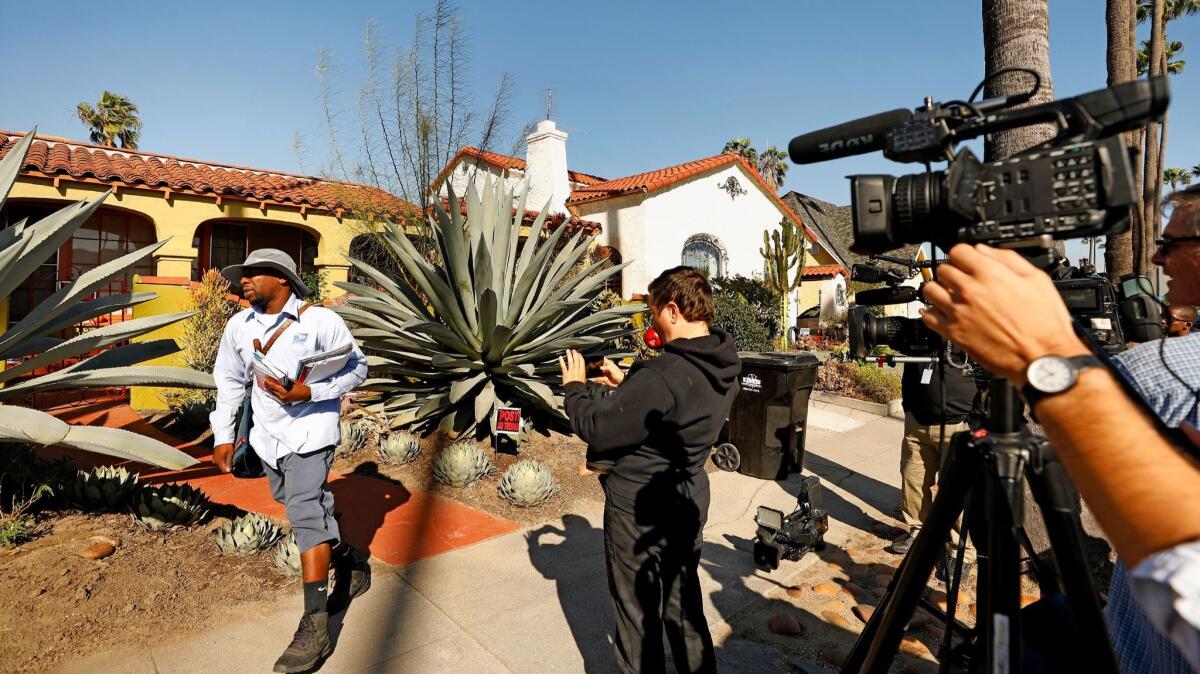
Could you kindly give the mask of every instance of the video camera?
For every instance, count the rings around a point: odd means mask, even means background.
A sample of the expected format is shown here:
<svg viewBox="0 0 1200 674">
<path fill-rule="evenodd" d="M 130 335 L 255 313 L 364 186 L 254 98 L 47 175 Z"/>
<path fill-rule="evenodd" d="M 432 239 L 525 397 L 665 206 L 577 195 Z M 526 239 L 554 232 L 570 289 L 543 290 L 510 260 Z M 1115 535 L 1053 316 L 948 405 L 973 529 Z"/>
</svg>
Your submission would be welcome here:
<svg viewBox="0 0 1200 674">
<path fill-rule="evenodd" d="M 1054 282 L 1069 311 L 1092 335 L 1108 353 L 1114 354 L 1125 350 L 1126 343 L 1152 341 L 1162 337 L 1162 305 L 1154 296 L 1149 279 L 1142 274 L 1126 274 L 1117 285 L 1104 276 L 1087 276 L 1058 280 Z"/>
<path fill-rule="evenodd" d="M 1049 240 L 1117 233 L 1128 229 L 1130 208 L 1136 198 L 1129 151 L 1119 133 L 1139 128 L 1164 114 L 1170 95 L 1165 75 L 1118 85 L 1087 94 L 1019 109 L 1001 110 L 1030 100 L 1040 87 L 1040 75 L 1027 69 L 1004 69 L 981 83 L 969 100 L 935 103 L 930 99 L 914 111 L 899 109 L 798 136 L 788 144 L 791 160 L 801 165 L 880 150 L 887 158 L 902 162 L 950 161 L 946 170 L 909 175 L 850 175 L 854 232 L 854 252 L 881 253 L 911 243 L 932 242 L 947 251 L 955 242 L 982 243 L 1015 248 L 1049 248 Z M 1043 123 L 1055 124 L 1060 132 L 1053 139 L 1010 158 L 982 164 L 968 148 L 952 154 L 954 144 L 985 134 Z M 1027 94 L 971 102 L 989 80 L 1008 72 L 1025 72 L 1036 80 Z"/>
<path fill-rule="evenodd" d="M 757 530 L 754 545 L 754 557 L 756 565 L 767 570 L 777 570 L 780 560 L 797 561 L 808 550 L 819 551 L 824 548 L 824 536 L 828 529 L 828 515 L 822 508 L 821 485 L 817 476 L 809 476 L 802 480 L 795 510 L 787 516 L 779 510 L 763 506 L 758 507 L 756 517 Z"/>
</svg>

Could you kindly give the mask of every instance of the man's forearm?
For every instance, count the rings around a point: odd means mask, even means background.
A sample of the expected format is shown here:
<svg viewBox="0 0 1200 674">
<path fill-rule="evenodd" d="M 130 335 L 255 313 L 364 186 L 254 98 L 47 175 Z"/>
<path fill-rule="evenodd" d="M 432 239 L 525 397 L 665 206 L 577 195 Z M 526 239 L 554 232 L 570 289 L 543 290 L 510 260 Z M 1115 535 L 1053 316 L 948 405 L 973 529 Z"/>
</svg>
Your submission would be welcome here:
<svg viewBox="0 0 1200 674">
<path fill-rule="evenodd" d="M 1200 471 L 1159 433 L 1148 415 L 1129 398 L 1108 370 L 1094 369 L 1083 372 L 1076 384 L 1068 391 L 1042 400 L 1034 411 L 1073 481 L 1122 556 L 1132 568 L 1146 556 L 1184 542 L 1200 538 Z"/>
</svg>

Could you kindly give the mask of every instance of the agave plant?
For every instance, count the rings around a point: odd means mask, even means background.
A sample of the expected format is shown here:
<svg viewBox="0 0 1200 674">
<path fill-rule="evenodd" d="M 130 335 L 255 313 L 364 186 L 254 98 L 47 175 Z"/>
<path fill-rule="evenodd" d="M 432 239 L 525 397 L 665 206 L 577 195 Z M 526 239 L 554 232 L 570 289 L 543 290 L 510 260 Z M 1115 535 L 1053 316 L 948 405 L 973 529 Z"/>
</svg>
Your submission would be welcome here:
<svg viewBox="0 0 1200 674">
<path fill-rule="evenodd" d="M 106 288 L 111 278 L 146 259 L 167 242 L 163 241 L 97 266 L 65 284 L 0 336 L 0 360 L 23 359 L 21 363 L 0 372 L 0 402 L 36 393 L 67 388 L 140 385 L 214 389 L 213 376 L 184 368 L 136 365 L 144 361 L 178 352 L 178 347 L 172 338 L 132 343 L 128 341 L 190 316 L 189 312 L 166 314 L 113 323 L 64 340 L 57 335 L 77 324 L 151 300 L 157 295 L 150 292 L 126 292 L 89 298 L 97 289 Z M 192 457 L 161 442 L 125 430 L 90 426 L 72 426 L 40 410 L 0 404 L 0 437 L 41 446 L 58 444 L 178 470 L 197 463 Z M 74 234 L 110 194 L 106 193 L 95 199 L 74 203 L 33 224 L 23 221 L 0 231 L 0 299 L 6 298 Z M 14 183 L 35 135 L 32 131 L 0 158 L 0 208 Z M 125 342 L 45 375 L 33 376 L 35 372 Z"/>
<path fill-rule="evenodd" d="M 362 448 L 367 443 L 367 438 L 363 428 L 355 420 L 343 418 L 339 421 L 340 437 L 340 442 L 335 451 L 336 455 L 340 456 L 344 456 L 352 454 Z"/>
<path fill-rule="evenodd" d="M 527 459 L 514 462 L 501 476 L 498 487 L 501 497 L 512 504 L 522 507 L 533 507 L 543 504 L 561 491 L 550 469 L 542 462 Z"/>
<path fill-rule="evenodd" d="M 394 279 L 361 260 L 348 258 L 374 284 L 336 283 L 352 295 L 347 303 L 334 309 L 357 326 L 355 330 L 375 374 L 362 388 L 380 393 L 369 409 L 389 416 L 393 429 L 417 425 L 460 434 L 488 427 L 494 432 L 495 406 L 519 406 L 543 428 L 565 422 L 557 357 L 565 349 L 580 349 L 609 343 L 632 332 L 628 317 L 646 310 L 642 303 L 595 311 L 591 306 L 607 280 L 629 263 L 608 267 L 603 259 L 580 269 L 578 263 L 591 245 L 591 236 L 582 228 L 568 238 L 567 221 L 543 238 L 547 209 L 540 211 L 521 244 L 525 194 L 513 210 L 513 194 L 500 182 L 488 182 L 479 196 L 473 184 L 467 189 L 465 220 L 457 197 L 451 189 L 448 210 L 435 201 L 431 227 L 441 265 L 425 260 L 399 226 L 386 226 L 377 234 L 406 272 Z"/>
<path fill-rule="evenodd" d="M 290 532 L 276 544 L 273 554 L 273 559 L 276 566 L 287 575 L 292 576 L 300 575 L 302 569 L 300 555 L 294 532 Z"/>
<path fill-rule="evenodd" d="M 216 545 L 223 554 L 251 554 L 267 548 L 278 541 L 282 535 L 282 529 L 270 519 L 256 513 L 249 513 L 223 525 L 215 533 Z"/>
<path fill-rule="evenodd" d="M 433 475 L 442 483 L 456 487 L 469 487 L 491 473 L 493 465 L 486 451 L 478 444 L 466 441 L 460 441 L 451 445 L 438 454 L 433 465 Z"/>
<path fill-rule="evenodd" d="M 92 511 L 107 511 L 124 510 L 129 504 L 131 496 L 140 486 L 139 475 L 129 473 L 124 467 L 100 466 L 89 472 L 77 471 L 75 479 L 65 484 L 65 492 L 70 502 L 85 510 Z"/>
<path fill-rule="evenodd" d="M 385 463 L 396 464 L 404 464 L 415 460 L 421 452 L 420 442 L 415 434 L 405 431 L 394 431 L 380 439 L 379 450 L 380 457 Z"/>
<path fill-rule="evenodd" d="M 163 531 L 180 526 L 188 526 L 198 521 L 208 514 L 207 506 L 210 502 L 203 492 L 185 484 L 170 484 L 157 487 L 144 487 L 134 494 L 131 505 L 134 520 L 151 531 Z"/>
</svg>

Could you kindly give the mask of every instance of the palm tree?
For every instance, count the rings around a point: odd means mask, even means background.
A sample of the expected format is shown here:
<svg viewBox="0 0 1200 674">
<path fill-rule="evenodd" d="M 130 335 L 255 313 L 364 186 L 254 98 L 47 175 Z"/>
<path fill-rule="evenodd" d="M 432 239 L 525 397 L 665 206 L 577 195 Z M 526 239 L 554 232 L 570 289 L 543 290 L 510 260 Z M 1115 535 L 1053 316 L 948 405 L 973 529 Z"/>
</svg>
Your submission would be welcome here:
<svg viewBox="0 0 1200 674">
<path fill-rule="evenodd" d="M 1041 76 L 1041 85 L 1036 95 L 1025 105 L 1035 105 L 1054 99 L 1049 58 L 1049 24 L 1047 0 L 984 0 L 982 4 L 985 65 L 985 75 L 990 75 L 1005 68 L 1018 67 L 1035 70 Z M 989 161 L 1008 158 L 1054 136 L 1056 130 L 1050 125 L 1031 125 L 990 134 L 985 145 L 985 154 Z M 1024 73 L 1010 73 L 987 82 L 985 97 L 1014 95 L 1028 91 L 1032 79 Z"/>
<path fill-rule="evenodd" d="M 1182 41 L 1173 41 L 1166 44 L 1164 48 L 1166 65 L 1163 71 L 1171 75 L 1177 75 L 1181 73 L 1185 65 L 1185 61 L 1176 59 L 1177 54 L 1183 51 L 1184 47 Z M 1138 51 L 1137 59 L 1138 75 L 1146 75 L 1149 70 L 1149 62 L 1150 40 L 1142 41 L 1143 48 Z"/>
<path fill-rule="evenodd" d="M 1196 164 L 1198 165 L 1193 166 L 1190 172 L 1193 177 L 1200 178 L 1200 164 Z"/>
<path fill-rule="evenodd" d="M 1137 43 L 1136 34 L 1136 0 L 1107 0 L 1106 9 L 1108 86 L 1135 80 Z M 1140 219 L 1134 218 L 1132 227 L 1124 232 L 1112 235 L 1102 246 L 1105 251 L 1105 268 L 1112 278 L 1119 278 L 1133 271 L 1134 229 L 1140 226 Z M 1137 130 L 1125 133 L 1126 145 L 1131 149 L 1131 156 L 1141 156 L 1141 135 Z M 1141 191 L 1141 162 L 1134 162 L 1134 185 L 1139 195 Z"/>
<path fill-rule="evenodd" d="M 138 107 L 126 97 L 105 90 L 94 108 L 86 102 L 79 103 L 75 112 L 82 123 L 90 127 L 90 140 L 94 143 L 114 147 L 120 142 L 120 147 L 127 149 L 136 149 L 139 141 L 142 125 L 138 113 Z"/>
<path fill-rule="evenodd" d="M 775 191 L 782 187 L 789 166 L 787 162 L 788 154 L 772 145 L 761 153 L 752 147 L 750 138 L 737 137 L 727 142 L 722 150 L 722 154 L 738 154 L 747 160 L 760 174 L 768 185 Z"/>
<path fill-rule="evenodd" d="M 1185 169 L 1178 167 L 1171 167 L 1165 169 L 1163 173 L 1163 180 L 1171 186 L 1172 191 L 1176 190 L 1180 184 L 1186 186 L 1191 183 L 1191 174 Z"/>
<path fill-rule="evenodd" d="M 1137 15 L 1138 22 L 1151 20 L 1151 39 L 1146 43 L 1145 72 L 1152 76 L 1165 73 L 1177 74 L 1183 70 L 1184 61 L 1171 62 L 1171 52 L 1183 51 L 1183 43 L 1169 41 L 1167 37 L 1167 24 L 1174 20 L 1200 12 L 1200 0 L 1138 0 Z M 1146 126 L 1142 212 L 1146 230 L 1151 233 L 1161 231 L 1161 212 L 1158 205 L 1161 200 L 1167 130 L 1167 115 L 1164 114 L 1156 143 L 1154 139 L 1155 124 L 1151 123 Z M 1136 271 L 1148 271 L 1151 266 L 1150 258 L 1153 252 L 1152 235 L 1137 237 L 1134 261 Z"/>
</svg>

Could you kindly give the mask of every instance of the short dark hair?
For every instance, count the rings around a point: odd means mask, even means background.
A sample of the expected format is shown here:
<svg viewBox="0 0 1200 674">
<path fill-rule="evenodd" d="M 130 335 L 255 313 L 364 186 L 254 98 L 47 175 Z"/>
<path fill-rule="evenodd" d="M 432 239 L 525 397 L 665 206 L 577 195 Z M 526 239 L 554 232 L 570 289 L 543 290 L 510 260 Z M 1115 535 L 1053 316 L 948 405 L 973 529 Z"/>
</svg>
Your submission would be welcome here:
<svg viewBox="0 0 1200 674">
<path fill-rule="evenodd" d="M 686 321 L 711 323 L 714 317 L 715 309 L 711 286 L 703 274 L 694 268 L 687 266 L 678 266 L 661 273 L 649 286 L 649 297 L 651 306 L 658 310 L 673 301 L 680 309 Z"/>
</svg>

